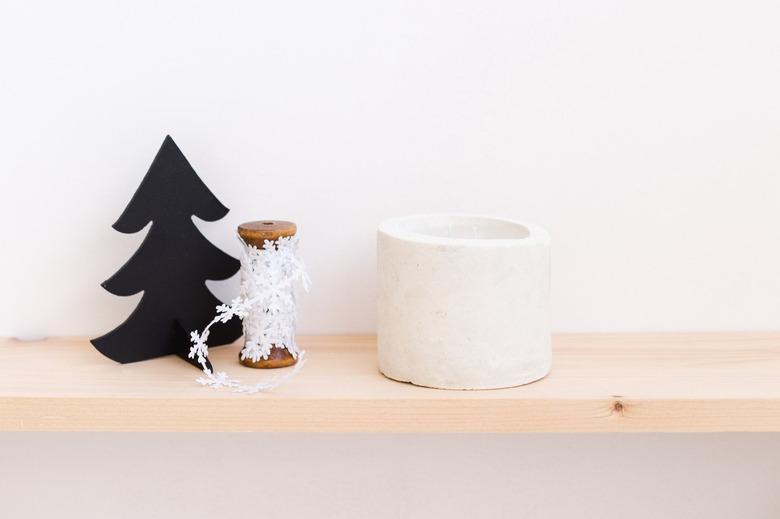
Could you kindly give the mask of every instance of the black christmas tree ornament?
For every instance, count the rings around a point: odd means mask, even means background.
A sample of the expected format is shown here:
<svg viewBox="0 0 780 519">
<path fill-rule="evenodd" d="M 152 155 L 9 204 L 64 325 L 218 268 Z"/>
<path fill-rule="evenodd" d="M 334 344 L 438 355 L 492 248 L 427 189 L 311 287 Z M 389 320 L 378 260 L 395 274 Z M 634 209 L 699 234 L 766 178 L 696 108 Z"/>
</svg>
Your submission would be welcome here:
<svg viewBox="0 0 780 519">
<path fill-rule="evenodd" d="M 142 300 L 126 321 L 110 332 L 90 341 L 102 354 L 121 363 L 135 362 L 175 353 L 199 368 L 196 360 L 187 358 L 190 347 L 189 332 L 201 329 L 210 322 L 220 302 L 205 285 L 205 280 L 224 280 L 235 274 L 240 268 L 239 261 L 225 253 L 209 242 L 194 225 L 192 215 L 207 221 L 217 221 L 229 212 L 203 183 L 171 137 L 167 136 L 135 194 L 113 228 L 124 233 L 139 233 L 151 220 L 152 224 L 140 247 L 118 272 L 101 285 L 116 296 L 129 296 L 143 291 Z M 242 333 L 241 321 L 235 320 L 215 328 L 208 341 L 212 345 L 228 344 L 238 339 Z"/>
</svg>

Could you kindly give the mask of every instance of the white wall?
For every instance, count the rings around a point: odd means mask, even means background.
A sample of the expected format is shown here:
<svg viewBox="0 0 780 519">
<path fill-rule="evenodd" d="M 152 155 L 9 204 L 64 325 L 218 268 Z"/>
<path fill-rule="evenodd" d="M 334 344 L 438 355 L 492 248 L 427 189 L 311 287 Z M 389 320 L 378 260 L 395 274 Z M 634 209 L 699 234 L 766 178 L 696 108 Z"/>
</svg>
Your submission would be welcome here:
<svg viewBox="0 0 780 519">
<path fill-rule="evenodd" d="M 1 335 L 97 334 L 111 329 L 128 315 L 139 298 L 116 299 L 98 286 L 132 254 L 144 235 L 124 236 L 110 229 L 142 178 L 166 132 L 172 134 L 211 189 L 232 211 L 225 220 L 200 227 L 213 242 L 236 254 L 235 225 L 251 218 L 288 218 L 298 222 L 315 290 L 301 301 L 301 330 L 309 333 L 369 332 L 374 330 L 374 228 L 381 219 L 394 215 L 450 210 L 489 213 L 539 222 L 552 233 L 554 324 L 557 330 L 777 329 L 780 320 L 780 4 L 767 1 L 655 1 L 472 2 L 457 0 L 398 2 L 331 1 L 319 2 L 4 1 L 0 5 L 0 209 Z M 68 515 L 130 517 L 152 510 L 134 492 L 159 503 L 162 516 L 184 510 L 200 515 L 188 498 L 202 491 L 205 510 L 224 508 L 246 514 L 238 504 L 249 486 L 230 475 L 276 474 L 293 511 L 325 510 L 325 515 L 411 517 L 443 511 L 476 518 L 477 499 L 495 517 L 776 517 L 777 440 L 776 436 L 602 436 L 372 437 L 330 436 L 275 438 L 270 458 L 256 448 L 246 457 L 230 436 L 72 436 L 4 435 L 0 437 L 0 497 L 12 511 L 30 507 L 48 518 L 55 507 Z M 213 460 L 223 472 L 196 478 L 200 446 L 217 446 Z M 215 289 L 225 298 L 235 289 L 235 280 Z"/>
<path fill-rule="evenodd" d="M 298 223 L 315 284 L 313 293 L 302 301 L 301 329 L 305 332 L 371 332 L 374 327 L 374 227 L 383 218 L 407 213 L 451 210 L 490 213 L 535 221 L 549 228 L 554 240 L 554 325 L 557 330 L 764 329 L 780 327 L 780 30 L 780 5 L 773 2 L 462 2 L 176 2 L 138 1 L 122 3 L 5 1 L 0 16 L 0 165 L 5 197 L 0 212 L 5 248 L 0 267 L 6 278 L 0 305 L 0 333 L 18 335 L 93 334 L 110 330 L 130 313 L 139 297 L 123 300 L 104 292 L 97 284 L 115 272 L 139 245 L 143 233 L 127 237 L 110 229 L 140 181 L 167 131 L 172 134 L 208 185 L 232 211 L 223 221 L 201 226 L 212 241 L 237 254 L 233 228 L 249 218 L 290 218 Z M 228 283 L 218 293 L 229 297 L 236 283 Z"/>
</svg>

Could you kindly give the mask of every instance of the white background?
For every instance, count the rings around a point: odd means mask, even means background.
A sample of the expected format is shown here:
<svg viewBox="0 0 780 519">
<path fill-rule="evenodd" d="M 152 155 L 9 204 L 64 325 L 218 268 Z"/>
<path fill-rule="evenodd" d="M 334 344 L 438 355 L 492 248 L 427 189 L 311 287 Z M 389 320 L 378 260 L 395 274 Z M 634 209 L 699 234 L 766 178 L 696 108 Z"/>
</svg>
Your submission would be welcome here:
<svg viewBox="0 0 780 519">
<path fill-rule="evenodd" d="M 144 233 L 125 236 L 110 229 L 138 185 L 166 133 L 172 135 L 206 183 L 231 212 L 223 221 L 199 225 L 210 240 L 236 255 L 233 229 L 242 221 L 259 218 L 291 219 L 298 223 L 315 290 L 301 301 L 300 328 L 305 333 L 357 333 L 374 331 L 374 231 L 382 218 L 418 212 L 478 212 L 534 221 L 548 228 L 553 238 L 553 323 L 561 331 L 778 329 L 780 323 L 780 7 L 775 2 L 621 1 L 504 2 L 428 1 L 404 2 L 163 2 L 4 1 L 0 5 L 0 173 L 2 180 L 0 334 L 22 337 L 104 333 L 130 314 L 140 296 L 118 299 L 98 287 L 138 248 Z M 724 482 L 708 488 L 694 473 L 669 473 L 654 465 L 630 468 L 634 474 L 720 495 L 734 507 L 769 513 L 776 500 L 759 482 L 763 472 L 743 470 L 742 493 L 723 494 Z M 541 518 L 583 509 L 566 500 L 574 481 L 558 489 L 523 497 Z M 603 512 L 622 476 L 614 471 L 572 471 L 597 482 L 589 498 L 601 517 L 631 517 Z M 494 478 L 516 478 L 519 487 L 555 480 L 540 458 L 532 473 L 520 459 L 503 466 L 497 456 Z M 656 448 L 685 458 L 694 439 L 655 437 Z M 603 446 L 569 436 L 600 464 L 623 463 Z M 351 496 L 414 510 L 406 493 Z M 464 497 L 473 486 L 466 463 L 454 484 Z M 636 507 L 655 504 L 651 487 L 631 498 Z M 720 461 L 693 454 L 689 460 L 705 472 Z M 360 466 L 359 449 L 340 467 L 346 474 Z M 430 467 L 430 479 L 448 478 L 453 466 Z M 680 500 L 667 517 L 693 517 Z M 557 456 L 556 439 L 537 444 L 550 457 Z M 214 288 L 228 298 L 237 286 L 234 279 Z M 285 460 L 273 459 L 259 473 L 270 476 Z M 520 449 L 527 438 L 520 435 L 486 442 L 512 442 Z M 729 512 L 702 497 L 702 510 Z M 352 440 L 329 438 L 348 453 Z M 55 454 L 39 468 L 57 471 Z M 641 436 L 619 440 L 642 449 Z M 510 492 L 495 497 L 508 505 L 516 499 Z M 324 443 L 309 456 L 327 456 Z M 472 449 L 474 439 L 451 440 Z M 777 439 L 761 436 L 767 450 Z M 733 448 L 725 441 L 713 456 Z M 239 507 L 235 494 L 224 505 Z"/>
</svg>

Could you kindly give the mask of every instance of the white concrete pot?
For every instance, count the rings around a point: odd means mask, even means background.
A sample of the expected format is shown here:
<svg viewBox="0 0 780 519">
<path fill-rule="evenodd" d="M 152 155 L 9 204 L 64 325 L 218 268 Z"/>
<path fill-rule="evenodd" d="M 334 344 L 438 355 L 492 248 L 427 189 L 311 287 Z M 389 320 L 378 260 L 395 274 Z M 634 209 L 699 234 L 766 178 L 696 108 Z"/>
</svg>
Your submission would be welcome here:
<svg viewBox="0 0 780 519">
<path fill-rule="evenodd" d="M 447 389 L 490 389 L 522 385 L 542 378 L 549 372 L 551 364 L 551 342 L 549 318 L 550 242 L 548 232 L 536 226 L 500 218 L 455 214 L 403 216 L 383 222 L 378 228 L 378 359 L 380 371 L 389 378 L 424 386 Z"/>
</svg>

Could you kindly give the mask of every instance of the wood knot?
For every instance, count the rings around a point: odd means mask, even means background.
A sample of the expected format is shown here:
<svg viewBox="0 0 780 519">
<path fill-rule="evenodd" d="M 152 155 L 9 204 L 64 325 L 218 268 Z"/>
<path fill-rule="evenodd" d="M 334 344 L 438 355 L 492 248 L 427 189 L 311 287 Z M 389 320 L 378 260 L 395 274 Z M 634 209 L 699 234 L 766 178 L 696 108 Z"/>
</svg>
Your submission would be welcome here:
<svg viewBox="0 0 780 519">
<path fill-rule="evenodd" d="M 611 410 L 613 414 L 618 414 L 623 417 L 624 411 L 624 404 L 619 400 L 615 400 L 612 405 L 612 410 Z"/>
</svg>

